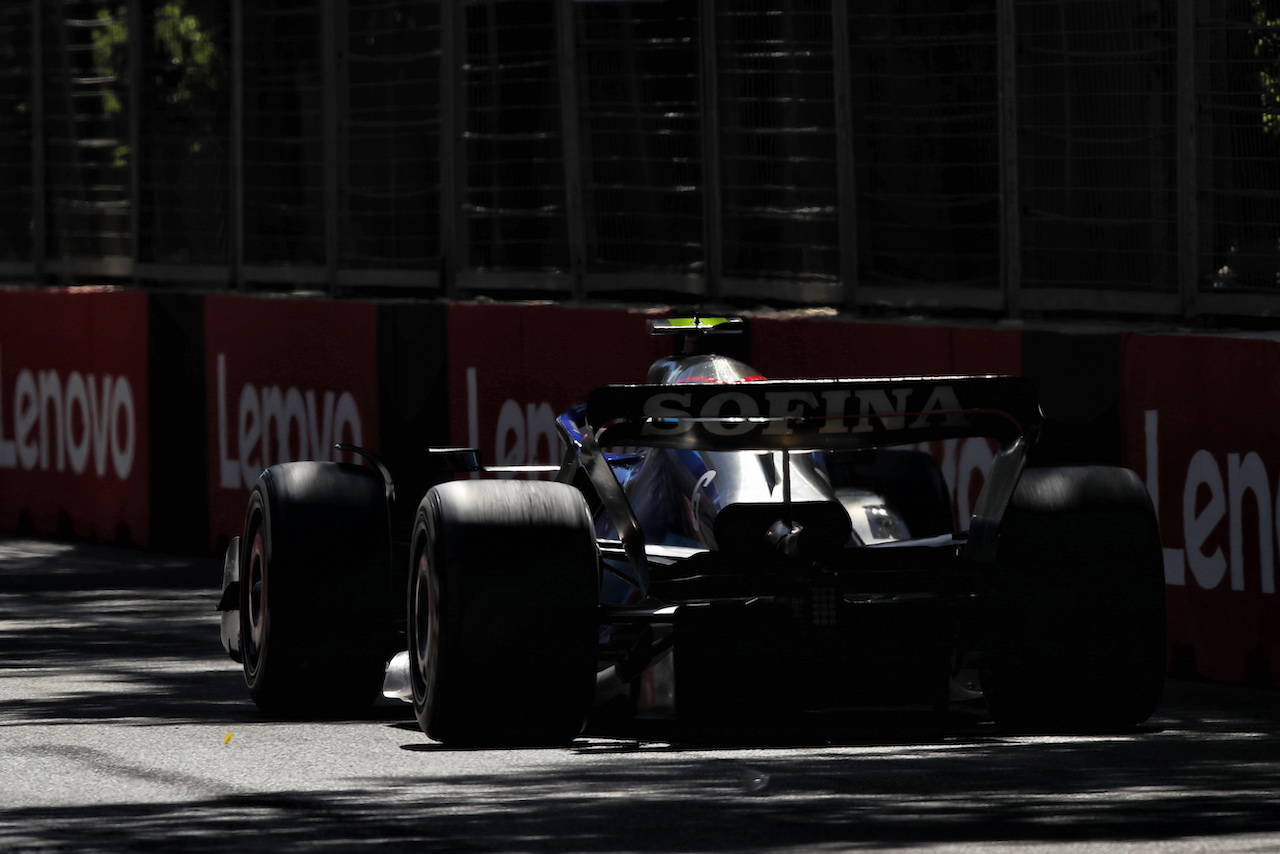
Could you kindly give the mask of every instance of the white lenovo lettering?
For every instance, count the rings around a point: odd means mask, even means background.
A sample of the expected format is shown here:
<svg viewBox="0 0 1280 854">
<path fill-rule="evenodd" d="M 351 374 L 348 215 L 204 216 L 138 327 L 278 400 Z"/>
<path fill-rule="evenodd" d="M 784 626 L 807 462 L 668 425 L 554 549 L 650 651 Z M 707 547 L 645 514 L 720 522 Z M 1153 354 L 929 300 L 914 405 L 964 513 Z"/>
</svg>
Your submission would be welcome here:
<svg viewBox="0 0 1280 854">
<path fill-rule="evenodd" d="M 514 399 L 506 399 L 500 407 L 492 441 L 493 457 L 485 456 L 485 460 L 501 466 L 554 465 L 560 463 L 563 447 L 556 429 L 556 413 L 549 401 L 522 404 Z M 469 366 L 465 371 L 467 394 L 467 434 L 470 447 L 481 448 L 481 432 L 478 369 Z M 544 474 L 503 472 L 496 476 L 506 479 L 521 477 L 540 479 Z M 472 478 L 479 478 L 479 473 L 473 471 Z"/>
<path fill-rule="evenodd" d="M 1182 548 L 1163 548 L 1166 585 L 1186 586 L 1188 568 L 1196 586 L 1207 590 L 1218 589 L 1227 578 L 1232 591 L 1247 591 L 1252 585 L 1246 572 L 1246 555 L 1253 552 L 1257 557 L 1257 589 L 1266 594 L 1275 594 L 1276 537 L 1280 535 L 1280 494 L 1274 494 L 1265 462 L 1257 452 L 1230 452 L 1225 455 L 1225 471 L 1217 455 L 1203 448 L 1190 456 L 1181 491 L 1183 534 Z M 1160 507 L 1159 434 L 1159 411 L 1145 411 L 1146 486 L 1158 511 Z M 1257 549 L 1248 548 L 1245 537 L 1248 495 L 1256 512 Z M 1227 523 L 1225 546 L 1219 530 L 1224 519 Z"/>
<path fill-rule="evenodd" d="M 228 397 L 225 353 L 217 355 L 217 419 L 220 487 L 227 489 L 249 488 L 262 470 L 275 463 L 296 460 L 342 460 L 346 456 L 335 451 L 333 445 L 338 442 L 362 445 L 362 424 L 355 398 L 348 392 L 325 391 L 320 395 L 314 390 L 302 391 L 295 387 L 268 386 L 261 389 L 251 383 L 244 383 L 239 392 L 234 416 L 235 430 L 231 431 L 232 418 L 227 406 Z"/>
<path fill-rule="evenodd" d="M 127 378 L 104 375 L 99 379 L 95 374 L 72 371 L 65 380 L 57 370 L 49 369 L 35 371 L 25 368 L 17 372 L 12 399 L 12 438 L 5 438 L 10 431 L 6 422 L 3 395 L 0 390 L 0 469 L 71 471 L 78 476 L 88 472 L 92 463 L 93 474 L 106 477 L 108 460 L 116 477 L 124 481 L 130 476 L 136 452 L 137 424 L 132 388 Z"/>
<path fill-rule="evenodd" d="M 962 528 L 968 525 L 975 504 L 995 455 L 995 446 L 993 440 L 979 436 L 962 439 L 948 439 L 938 442 L 924 442 L 916 446 L 918 450 L 935 457 L 952 500 L 956 521 Z"/>
<path fill-rule="evenodd" d="M 1216 588 L 1226 574 L 1227 562 L 1220 548 L 1215 548 L 1212 553 L 1205 554 L 1205 543 L 1226 513 L 1226 505 L 1222 475 L 1212 455 L 1207 450 L 1200 450 L 1192 458 L 1189 465 L 1183 497 L 1183 520 L 1187 561 L 1200 586 L 1209 589 Z M 1196 512 L 1196 500 L 1202 486 L 1208 489 L 1209 501 L 1202 511 Z"/>
<path fill-rule="evenodd" d="M 500 410 L 496 429 L 494 458 L 497 465 L 551 465 L 559 462 L 560 442 L 555 430 L 555 415 L 549 403 L 527 404 L 523 407 L 516 400 L 508 399 L 503 404 Z M 513 478 L 516 474 L 508 472 L 499 474 L 500 478 Z M 532 473 L 531 478 L 537 479 L 537 475 Z"/>
</svg>

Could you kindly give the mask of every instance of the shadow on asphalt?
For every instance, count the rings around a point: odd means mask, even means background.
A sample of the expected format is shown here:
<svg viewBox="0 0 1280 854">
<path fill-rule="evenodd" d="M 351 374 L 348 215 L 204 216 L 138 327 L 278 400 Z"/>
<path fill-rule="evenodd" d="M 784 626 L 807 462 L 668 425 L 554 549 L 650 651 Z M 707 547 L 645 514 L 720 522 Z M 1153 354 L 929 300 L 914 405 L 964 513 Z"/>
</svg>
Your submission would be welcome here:
<svg viewBox="0 0 1280 854">
<path fill-rule="evenodd" d="M 696 748 L 645 740 L 585 739 L 552 752 L 552 762 L 523 761 L 515 774 L 496 761 L 492 773 L 441 776 L 431 759 L 450 749 L 419 742 L 406 705 L 379 706 L 361 723 L 404 729 L 407 755 L 420 759 L 420 772 L 355 785 L 338 792 L 296 790 L 159 803 L 88 805 L 46 810 L 0 809 L 0 851 L 313 851 L 626 851 L 863 850 L 955 844 L 986 850 L 1043 843 L 1150 844 L 1154 852 L 1190 837 L 1211 837 L 1236 850 L 1273 850 L 1280 832 L 1280 693 L 1172 681 L 1158 715 L 1140 732 L 1070 738 L 1013 738 L 975 719 L 948 733 L 892 727 L 844 747 L 810 745 L 794 752 Z M 6 727 L 86 719 L 135 718 L 158 724 L 260 720 L 218 646 L 212 609 L 221 572 L 219 562 L 173 559 L 99 546 L 41 544 L 0 538 L 0 679 L 38 668 L 112 672 L 129 689 L 14 699 L 0 703 L 0 734 Z M 195 668 L 166 668 L 168 661 L 196 662 Z M 1270 835 L 1264 842 L 1245 844 L 1251 835 Z"/>
<path fill-rule="evenodd" d="M 55 813 L 0 809 L 0 828 L 18 825 L 56 850 L 213 852 L 240 851 L 549 851 L 616 852 L 622 851 L 881 850 L 888 847 L 971 846 L 975 850 L 1055 844 L 1093 844 L 1101 850 L 1145 842 L 1154 851 L 1179 850 L 1178 843 L 1193 837 L 1210 837 L 1194 850 L 1214 850 L 1216 837 L 1229 850 L 1276 850 L 1265 845 L 1241 845 L 1252 835 L 1280 833 L 1280 779 L 1274 737 L 1263 751 L 1253 737 L 1174 741 L 1149 736 L 1036 744 L 995 742 L 925 744 L 852 757 L 840 751 L 804 752 L 792 758 L 713 759 L 664 746 L 635 745 L 634 753 L 606 763 L 559 762 L 543 770 L 450 777 L 442 793 L 440 776 L 429 772 L 342 792 L 286 791 L 168 804 L 67 807 Z"/>
<path fill-rule="evenodd" d="M 28 698 L 0 700 L 0 721 L 53 722 L 136 718 L 165 724 L 261 720 L 231 662 L 220 646 L 215 608 L 222 581 L 221 560 L 176 557 L 99 544 L 49 542 L 0 536 L 0 676 L 33 672 L 110 674 L 113 690 L 50 692 Z M 380 701 L 364 719 L 399 719 L 408 715 L 406 704 Z"/>
</svg>

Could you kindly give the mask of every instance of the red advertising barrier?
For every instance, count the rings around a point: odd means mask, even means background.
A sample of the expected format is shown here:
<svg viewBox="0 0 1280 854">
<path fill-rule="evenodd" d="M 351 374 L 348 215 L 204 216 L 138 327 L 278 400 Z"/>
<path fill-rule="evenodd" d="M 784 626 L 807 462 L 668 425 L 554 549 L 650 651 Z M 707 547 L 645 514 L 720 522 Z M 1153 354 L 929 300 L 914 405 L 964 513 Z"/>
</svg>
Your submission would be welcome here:
<svg viewBox="0 0 1280 854">
<path fill-rule="evenodd" d="M 847 321 L 831 318 L 760 317 L 751 319 L 754 366 L 770 377 L 852 377 L 1002 374 L 1015 375 L 1021 373 L 1021 333 L 1017 330 Z"/>
<path fill-rule="evenodd" d="M 1021 332 L 1015 330 L 859 322 L 822 318 L 754 318 L 751 323 L 753 363 L 763 374 L 772 378 L 809 377 L 851 377 L 1022 374 Z M 992 442 L 982 438 L 925 443 L 920 447 L 935 456 L 950 491 L 957 524 L 965 529 L 996 449 Z"/>
<path fill-rule="evenodd" d="M 642 312 L 553 306 L 451 304 L 449 308 L 448 326 L 451 435 L 453 443 L 479 448 L 485 465 L 558 464 L 560 451 L 553 419 L 571 405 L 584 402 L 590 389 L 611 383 L 644 381 L 649 364 L 672 351 L 671 338 L 650 336 L 646 320 L 655 315 Z"/>
<path fill-rule="evenodd" d="M 147 300 L 144 294 L 98 290 L 66 291 L 0 291 L 0 528 L 28 527 L 38 533 L 148 544 L 148 446 Z"/>
<path fill-rule="evenodd" d="M 248 492 L 262 470 L 273 463 L 303 459 L 353 461 L 352 456 L 332 450 L 336 442 L 347 442 L 378 451 L 377 306 L 371 303 L 211 295 L 205 301 L 205 354 L 211 546 L 241 533 Z"/>
<path fill-rule="evenodd" d="M 182 503 L 184 483 L 202 494 L 204 477 L 170 471 L 174 460 L 196 459 L 195 471 L 206 471 L 211 548 L 240 532 L 248 490 L 264 466 L 289 459 L 338 459 L 332 444 L 347 441 L 379 451 L 383 435 L 394 435 L 399 455 L 412 462 L 421 445 L 440 442 L 445 405 L 450 442 L 479 447 L 487 464 L 558 463 L 554 417 L 601 384 L 642 381 L 652 361 L 671 352 L 671 338 L 649 336 L 646 321 L 659 312 L 539 305 L 454 304 L 392 314 L 369 302 L 216 295 L 203 298 L 203 343 L 182 354 L 182 320 L 200 330 L 200 305 L 168 306 L 186 312 L 161 330 L 166 345 L 149 354 L 156 314 L 143 293 L 79 290 L 0 290 L 0 529 L 151 545 L 156 537 L 150 495 Z M 1280 684 L 1280 605 L 1275 578 L 1280 547 L 1280 337 L 1125 334 L 1118 339 L 1119 391 L 1115 390 L 1115 340 L 1095 341 L 1095 381 L 1080 383 L 1079 373 L 1042 370 L 1079 344 L 1070 334 L 1042 334 L 1040 381 L 1047 400 L 1058 394 L 1065 432 L 1079 431 L 1082 405 L 1092 416 L 1098 441 L 1067 450 L 1085 455 L 1105 447 L 1119 417 L 1121 462 L 1143 475 L 1160 516 L 1169 599 L 1171 671 L 1236 683 Z M 771 378 L 803 377 L 1023 373 L 1031 340 L 1015 330 L 858 322 L 824 318 L 756 317 L 735 349 Z M 959 519 L 967 518 L 993 451 L 984 439 L 929 444 L 951 488 Z M 192 397 L 205 402 L 204 414 L 158 420 L 151 405 L 192 407 Z M 184 397 L 169 387 L 202 376 L 204 388 Z M 184 370 L 160 371 L 170 350 L 191 362 Z M 447 345 L 448 402 L 444 401 L 441 355 Z M 156 459 L 166 461 L 164 476 L 152 481 Z"/>
<path fill-rule="evenodd" d="M 1122 422 L 1125 465 L 1143 474 L 1158 511 L 1164 545 L 1172 668 L 1175 673 L 1220 681 L 1280 684 L 1280 598 L 1276 594 L 1277 538 L 1280 534 L 1280 450 L 1276 426 L 1280 421 L 1280 339 L 1213 336 L 1127 334 L 1122 345 Z"/>
</svg>

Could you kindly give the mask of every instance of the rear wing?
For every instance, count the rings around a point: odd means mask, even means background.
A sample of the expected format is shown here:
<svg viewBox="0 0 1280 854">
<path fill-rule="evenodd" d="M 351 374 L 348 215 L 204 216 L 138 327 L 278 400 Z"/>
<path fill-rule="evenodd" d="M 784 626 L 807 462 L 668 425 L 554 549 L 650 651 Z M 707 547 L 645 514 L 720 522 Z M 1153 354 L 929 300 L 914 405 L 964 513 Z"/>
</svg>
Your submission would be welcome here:
<svg viewBox="0 0 1280 854">
<path fill-rule="evenodd" d="M 587 423 L 599 431 L 596 438 L 600 446 L 637 446 L 708 450 L 825 450 L 854 449 L 976 436 L 991 437 L 1005 445 L 1036 432 L 1042 421 L 1034 386 L 1025 378 L 1005 376 L 950 376 L 873 379 L 791 380 L 746 382 L 733 384 L 707 383 L 610 385 L 589 394 L 586 411 Z"/>
</svg>

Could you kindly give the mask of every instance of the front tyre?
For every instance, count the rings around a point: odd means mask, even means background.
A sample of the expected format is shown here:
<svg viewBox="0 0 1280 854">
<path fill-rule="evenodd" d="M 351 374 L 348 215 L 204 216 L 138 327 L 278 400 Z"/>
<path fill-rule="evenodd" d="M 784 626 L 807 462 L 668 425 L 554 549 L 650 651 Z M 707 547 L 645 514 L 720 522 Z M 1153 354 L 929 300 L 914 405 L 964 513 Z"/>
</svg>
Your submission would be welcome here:
<svg viewBox="0 0 1280 854">
<path fill-rule="evenodd" d="M 421 502 L 415 522 L 409 596 L 410 671 L 415 712 L 422 730 L 438 742 L 470 745 L 563 744 L 580 733 L 593 698 L 598 637 L 599 556 L 590 515 L 581 493 L 567 485 L 547 481 L 454 481 L 433 487 Z"/>
<path fill-rule="evenodd" d="M 989 646 L 982 680 L 991 716 L 1003 727 L 1025 731 L 1075 731 L 1116 730 L 1135 726 L 1151 716 L 1163 690 L 1165 667 L 1165 593 L 1161 544 L 1152 503 L 1137 475 L 1126 469 L 1099 466 L 1026 469 L 1000 527 Z"/>
<path fill-rule="evenodd" d="M 382 477 L 363 467 L 329 462 L 297 462 L 271 466 L 260 476 L 250 496 L 242 545 L 240 592 L 241 648 L 245 678 L 252 700 L 266 714 L 277 717 L 331 717 L 359 712 L 373 701 L 380 686 L 390 639 L 390 526 Z"/>
</svg>

